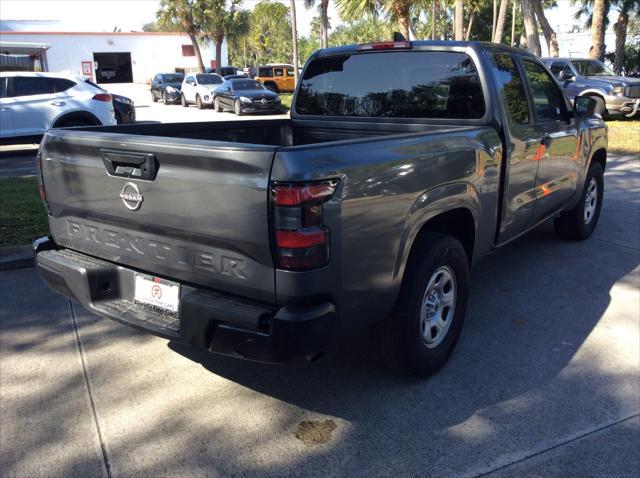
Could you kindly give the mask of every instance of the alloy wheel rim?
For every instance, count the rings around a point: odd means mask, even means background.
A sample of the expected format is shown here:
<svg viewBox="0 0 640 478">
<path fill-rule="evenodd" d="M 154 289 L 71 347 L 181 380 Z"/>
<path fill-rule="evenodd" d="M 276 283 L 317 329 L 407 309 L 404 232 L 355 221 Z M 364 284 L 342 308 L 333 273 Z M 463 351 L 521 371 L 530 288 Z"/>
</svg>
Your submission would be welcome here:
<svg viewBox="0 0 640 478">
<path fill-rule="evenodd" d="M 592 178 L 588 184 L 586 193 L 585 197 L 584 212 L 584 223 L 588 224 L 592 221 L 595 214 L 597 205 L 598 197 L 598 187 L 595 178 Z"/>
<path fill-rule="evenodd" d="M 455 274 L 449 266 L 444 265 L 440 267 L 431 275 L 423 297 L 420 313 L 420 327 L 419 331 L 423 342 L 427 348 L 434 348 L 441 344 L 446 337 L 452 323 L 455 312 L 457 294 L 457 290 Z"/>
</svg>

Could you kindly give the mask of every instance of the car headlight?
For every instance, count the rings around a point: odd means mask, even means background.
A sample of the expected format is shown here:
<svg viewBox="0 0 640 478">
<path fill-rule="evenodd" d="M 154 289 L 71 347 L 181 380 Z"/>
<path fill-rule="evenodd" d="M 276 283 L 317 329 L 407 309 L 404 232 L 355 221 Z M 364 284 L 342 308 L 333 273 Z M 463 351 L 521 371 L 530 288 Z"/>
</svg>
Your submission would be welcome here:
<svg viewBox="0 0 640 478">
<path fill-rule="evenodd" d="M 244 103 L 251 103 L 252 101 L 251 99 L 247 97 L 242 96 L 238 98 L 240 99 L 239 100 Z"/>
<path fill-rule="evenodd" d="M 177 89 L 171 86 L 167 86 L 166 88 L 166 92 L 169 93 L 176 93 L 177 91 Z"/>
<path fill-rule="evenodd" d="M 616 86 L 611 90 L 611 94 L 615 96 L 624 96 L 624 92 L 625 88 L 624 86 Z"/>
</svg>

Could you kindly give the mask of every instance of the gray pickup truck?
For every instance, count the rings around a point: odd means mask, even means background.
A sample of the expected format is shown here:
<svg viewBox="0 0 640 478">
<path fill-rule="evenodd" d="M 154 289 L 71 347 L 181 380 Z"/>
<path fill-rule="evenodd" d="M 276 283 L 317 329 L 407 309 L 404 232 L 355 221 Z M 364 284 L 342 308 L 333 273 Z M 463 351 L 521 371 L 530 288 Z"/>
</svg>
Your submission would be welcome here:
<svg viewBox="0 0 640 478">
<path fill-rule="evenodd" d="M 391 316 L 402 323 L 402 351 L 411 370 L 424 377 L 442 367 L 461 334 L 469 289 L 471 264 L 551 217 L 560 236 L 575 240 L 588 238 L 597 224 L 603 198 L 603 174 L 606 164 L 607 132 L 591 98 L 577 97 L 572 105 L 539 59 L 520 49 L 473 42 L 414 42 L 396 41 L 319 50 L 307 61 L 293 100 L 290 118 L 178 124 L 142 124 L 48 130 L 38 153 L 44 201 L 49 215 L 50 237 L 35 242 L 38 273 L 50 287 L 93 312 L 166 338 L 227 355 L 277 363 L 323 352 L 336 334 L 349 333 Z"/>
</svg>

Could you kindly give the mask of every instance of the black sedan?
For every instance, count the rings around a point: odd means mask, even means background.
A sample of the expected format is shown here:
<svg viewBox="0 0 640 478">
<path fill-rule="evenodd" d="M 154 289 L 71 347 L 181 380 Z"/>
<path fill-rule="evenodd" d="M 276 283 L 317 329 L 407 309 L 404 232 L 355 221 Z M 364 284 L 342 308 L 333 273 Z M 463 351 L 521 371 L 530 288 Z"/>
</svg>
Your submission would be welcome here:
<svg viewBox="0 0 640 478">
<path fill-rule="evenodd" d="M 136 115 L 134 102 L 129 98 L 122 96 L 123 95 L 112 94 L 112 98 L 116 120 L 118 124 L 133 123 L 136 121 Z"/>
<path fill-rule="evenodd" d="M 184 79 L 184 75 L 180 73 L 159 73 L 153 78 L 150 89 L 151 93 L 152 101 L 157 102 L 160 98 L 166 104 L 179 102 L 182 83 Z"/>
<path fill-rule="evenodd" d="M 242 115 L 246 113 L 268 112 L 275 113 L 281 113 L 281 100 L 279 95 L 264 88 L 262 84 L 257 81 L 250 79 L 230 79 L 223 82 L 219 87 L 214 90 L 214 110 L 221 113 L 224 109 L 232 109 L 236 115 Z"/>
</svg>

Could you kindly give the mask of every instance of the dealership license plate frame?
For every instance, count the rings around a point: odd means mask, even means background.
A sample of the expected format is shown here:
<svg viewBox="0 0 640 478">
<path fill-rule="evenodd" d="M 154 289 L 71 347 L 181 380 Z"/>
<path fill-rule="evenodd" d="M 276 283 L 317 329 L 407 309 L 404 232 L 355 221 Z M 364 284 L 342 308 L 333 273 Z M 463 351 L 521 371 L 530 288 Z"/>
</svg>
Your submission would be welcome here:
<svg viewBox="0 0 640 478">
<path fill-rule="evenodd" d="M 180 306 L 180 295 L 181 287 L 179 283 L 157 277 L 139 273 L 135 273 L 134 278 L 134 292 L 133 290 L 134 301 L 146 306 L 158 309 L 164 312 L 171 314 L 178 315 Z"/>
</svg>

